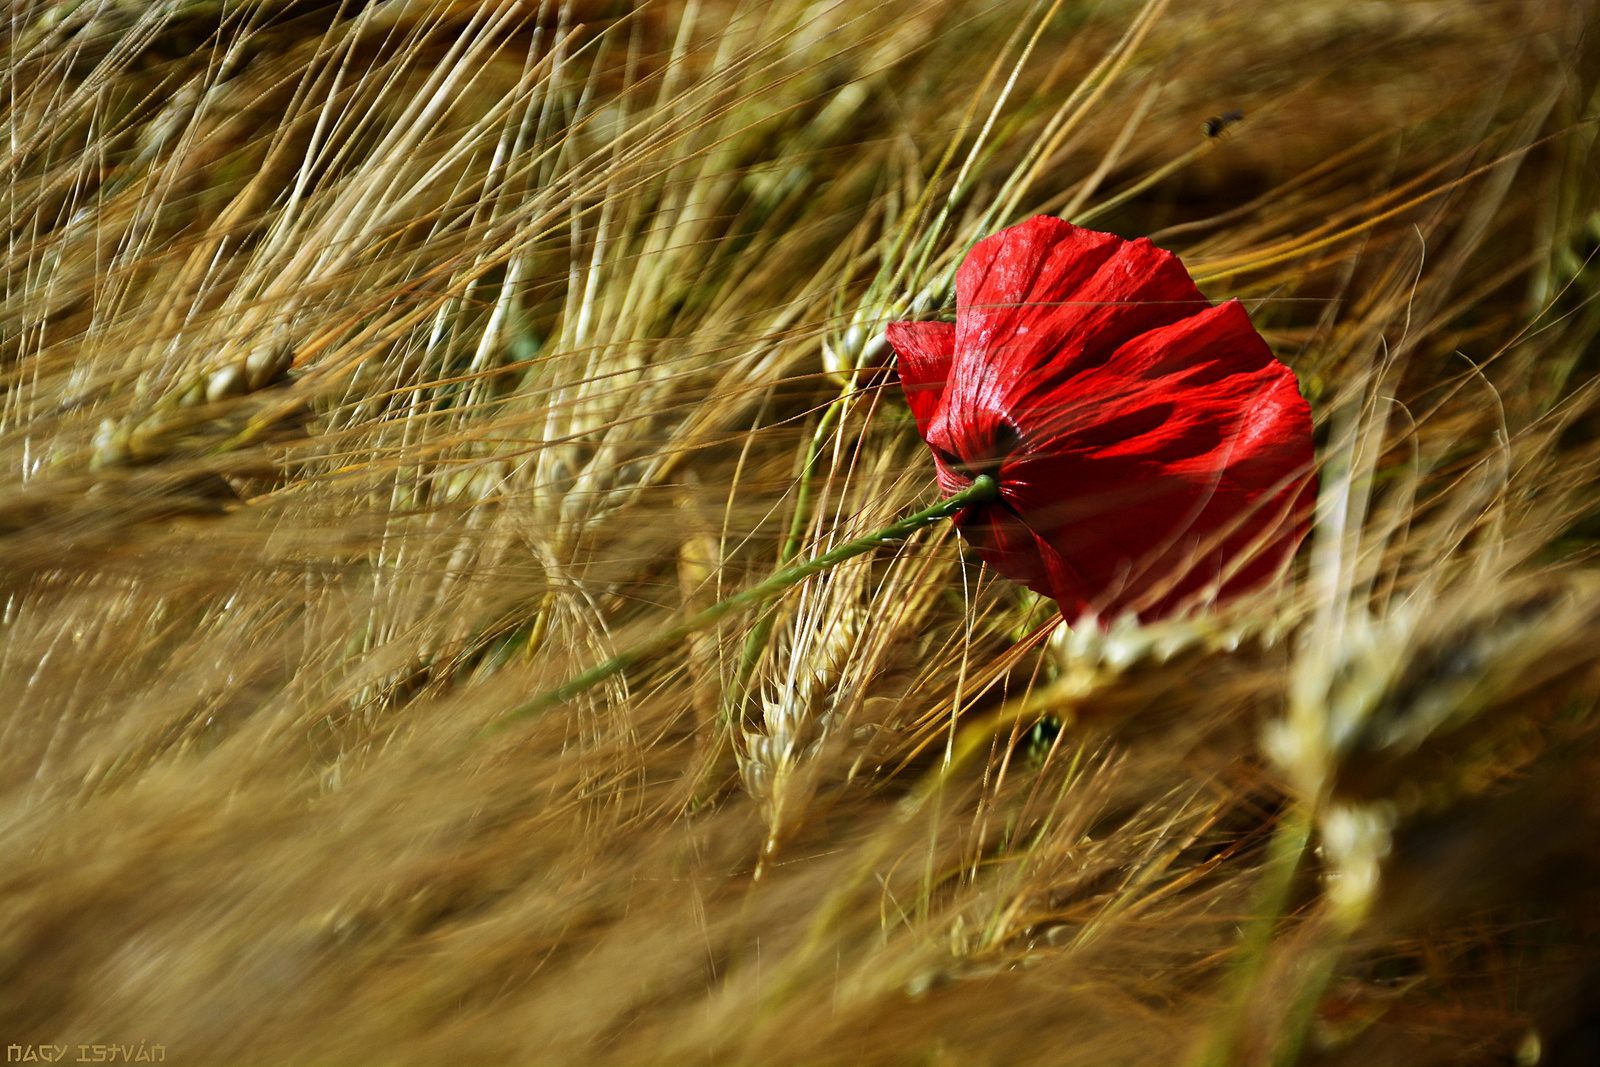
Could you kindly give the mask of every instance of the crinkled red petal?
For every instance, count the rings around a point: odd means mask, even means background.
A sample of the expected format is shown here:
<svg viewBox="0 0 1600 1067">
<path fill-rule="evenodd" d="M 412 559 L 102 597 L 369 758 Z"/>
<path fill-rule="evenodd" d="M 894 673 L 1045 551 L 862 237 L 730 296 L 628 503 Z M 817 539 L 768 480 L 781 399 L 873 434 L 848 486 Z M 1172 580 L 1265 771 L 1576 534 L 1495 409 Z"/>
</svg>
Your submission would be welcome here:
<svg viewBox="0 0 1600 1067">
<path fill-rule="evenodd" d="M 1033 531 L 1015 514 L 995 503 L 984 503 L 966 509 L 955 516 L 954 520 L 960 533 L 983 561 L 1008 578 L 1033 590 L 1043 596 L 1052 597 L 1055 586 L 1049 568 Z"/>
<path fill-rule="evenodd" d="M 1025 443 L 1002 469 L 1001 492 L 1011 505 L 1074 568 L 1076 586 L 1056 588 L 1058 601 L 1082 601 L 1108 617 L 1128 608 L 1145 615 L 1162 615 L 1196 592 L 1229 595 L 1269 577 L 1298 542 L 1309 519 L 1305 489 L 1313 466 L 1309 411 L 1288 368 L 1274 360 L 1235 301 L 1131 340 L 1102 366 L 1079 376 L 1066 388 L 1042 392 L 1035 400 Z"/>
<path fill-rule="evenodd" d="M 955 353 L 944 403 L 951 422 L 942 431 L 955 454 L 977 458 L 992 454 L 1003 423 L 1021 431 L 1035 416 L 1035 409 L 1059 390 L 1071 388 L 1083 403 L 1092 404 L 1095 397 L 1073 384 L 1074 379 L 1103 365 L 1115 350 L 1133 338 L 1210 308 L 1175 256 L 1143 240 L 1128 242 L 1112 235 L 1083 230 L 1055 218 L 1039 217 L 980 242 L 958 271 L 958 313 Z"/>
<path fill-rule="evenodd" d="M 1315 491 L 1309 411 L 1289 370 L 1274 359 L 1236 300 L 1211 308 L 1173 255 L 1144 241 L 1128 241 L 1041 216 L 978 243 L 957 272 L 958 310 L 954 331 L 931 324 L 902 324 L 891 333 L 920 429 L 935 453 L 941 486 L 950 492 L 968 483 L 974 470 L 993 470 L 999 477 L 1002 502 L 969 509 L 956 518 L 963 534 L 996 570 L 1056 599 L 1069 619 L 1086 609 L 1110 616 L 1129 609 L 1151 618 L 1197 597 L 1232 595 L 1265 580 L 1282 566 L 1305 532 Z"/>
<path fill-rule="evenodd" d="M 893 322 L 886 328 L 886 339 L 896 353 L 896 369 L 919 431 L 925 438 L 948 382 L 954 352 L 955 324 L 941 322 Z"/>
</svg>

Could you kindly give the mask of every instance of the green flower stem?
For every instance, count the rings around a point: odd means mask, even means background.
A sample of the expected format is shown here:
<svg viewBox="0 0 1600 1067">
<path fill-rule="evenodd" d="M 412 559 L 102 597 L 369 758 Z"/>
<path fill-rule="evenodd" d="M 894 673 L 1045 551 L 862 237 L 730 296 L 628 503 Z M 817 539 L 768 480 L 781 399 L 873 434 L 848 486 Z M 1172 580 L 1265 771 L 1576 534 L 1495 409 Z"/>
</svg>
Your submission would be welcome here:
<svg viewBox="0 0 1600 1067">
<path fill-rule="evenodd" d="M 676 627 L 665 630 L 500 716 L 486 727 L 484 732 L 495 732 L 519 720 L 556 706 L 676 645 L 689 635 L 708 628 L 732 612 L 752 607 L 818 573 L 947 518 L 967 506 L 998 497 L 998 485 L 992 477 L 982 474 L 968 487 L 954 495 L 871 534 L 836 547 L 830 551 L 782 571 L 751 588 L 700 611 Z"/>
<path fill-rule="evenodd" d="M 778 562 L 780 567 L 786 566 L 798 555 L 814 491 L 813 475 L 825 440 L 841 414 L 851 385 L 844 393 L 829 404 L 813 433 L 802 469 L 794 514 L 784 543 L 781 548 Z M 735 682 L 724 702 L 724 721 L 728 719 L 734 706 L 741 702 L 756 666 L 769 641 L 777 616 L 773 611 L 765 611 L 747 636 Z"/>
<path fill-rule="evenodd" d="M 810 500 L 814 493 L 813 475 L 821 454 L 823 444 L 843 411 L 848 395 L 849 389 L 830 404 L 819 421 L 810 441 L 797 496 L 796 507 L 786 539 L 781 551 L 780 566 L 789 563 L 799 552 L 809 509 Z"/>
</svg>

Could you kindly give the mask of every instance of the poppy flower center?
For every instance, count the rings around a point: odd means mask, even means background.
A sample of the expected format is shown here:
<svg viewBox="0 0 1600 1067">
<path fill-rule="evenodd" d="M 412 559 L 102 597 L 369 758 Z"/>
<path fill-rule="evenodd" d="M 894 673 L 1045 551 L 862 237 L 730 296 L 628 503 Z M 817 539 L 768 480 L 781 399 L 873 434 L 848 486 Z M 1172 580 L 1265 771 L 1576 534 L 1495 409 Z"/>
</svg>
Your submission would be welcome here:
<svg viewBox="0 0 1600 1067">
<path fill-rule="evenodd" d="M 1009 421 L 1000 420 L 986 438 L 979 434 L 972 434 L 972 446 L 962 450 L 967 453 L 964 457 L 937 446 L 931 446 L 945 466 L 970 480 L 986 474 L 999 480 L 1001 465 L 1019 450 L 1022 443 L 1020 432 Z"/>
</svg>

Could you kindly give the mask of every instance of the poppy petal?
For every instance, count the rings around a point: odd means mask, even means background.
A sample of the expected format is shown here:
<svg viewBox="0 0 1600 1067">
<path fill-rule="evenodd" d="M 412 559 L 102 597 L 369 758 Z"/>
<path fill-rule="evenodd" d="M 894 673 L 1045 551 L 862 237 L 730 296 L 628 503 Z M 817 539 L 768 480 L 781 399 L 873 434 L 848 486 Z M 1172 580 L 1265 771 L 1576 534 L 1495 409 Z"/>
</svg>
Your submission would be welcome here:
<svg viewBox="0 0 1600 1067">
<path fill-rule="evenodd" d="M 1116 236 L 1078 228 L 1050 216 L 1039 216 L 982 240 L 973 247 L 957 271 L 957 348 L 966 353 L 984 353 L 1012 339 L 1017 327 L 1035 316 L 1039 307 L 1049 308 L 1076 291 L 1115 250 L 1119 240 Z"/>
<path fill-rule="evenodd" d="M 977 243 L 957 272 L 958 317 L 952 335 L 906 340 L 912 367 L 907 392 L 927 388 L 933 366 L 947 387 L 911 401 L 921 432 L 934 450 L 940 485 L 949 493 L 981 469 L 998 474 L 1000 501 L 963 511 L 956 524 L 981 557 L 1008 576 L 1054 598 L 1070 618 L 1089 608 L 1107 617 L 1131 609 L 1146 617 L 1169 612 L 1198 597 L 1233 595 L 1268 579 L 1288 561 L 1308 525 L 1315 489 L 1309 410 L 1289 369 L 1275 359 L 1237 300 L 1211 308 L 1175 256 L 1143 240 L 1128 241 L 1041 216 Z"/>
<path fill-rule="evenodd" d="M 896 353 L 896 368 L 910 408 L 924 437 L 942 398 L 949 378 L 954 351 L 955 324 L 940 322 L 893 322 L 886 329 L 886 339 Z"/>
<path fill-rule="evenodd" d="M 1033 590 L 1043 596 L 1051 596 L 1054 585 L 1048 563 L 1043 557 L 1040 543 L 1034 533 L 1014 512 L 993 503 L 986 503 L 969 508 L 955 516 L 954 521 L 962 536 L 983 561 L 1008 578 Z"/>
<path fill-rule="evenodd" d="M 1034 528 L 1074 564 L 1086 588 L 1060 590 L 1063 598 L 1096 598 L 1107 615 L 1143 597 L 1161 614 L 1183 597 L 1214 583 L 1227 595 L 1267 577 L 1298 541 L 1308 517 L 1303 486 L 1312 466 L 1309 411 L 1289 370 L 1272 358 L 1236 301 L 1137 338 L 1119 350 L 1106 365 L 1073 381 L 1071 391 L 1096 397 L 1093 405 L 1061 398 L 1038 404 L 1031 452 L 1016 456 L 1003 468 L 1002 492 Z"/>
<path fill-rule="evenodd" d="M 1013 408 L 1027 411 L 1031 440 L 1044 451 L 1087 450 L 1108 454 L 1145 454 L 1172 462 L 1221 447 L 1222 423 L 1245 419 L 1231 454 L 1238 460 L 1268 444 L 1274 432 L 1293 440 L 1309 458 L 1309 408 L 1300 397 L 1293 372 L 1273 357 L 1236 299 L 1143 334 L 1120 346 L 1103 365 L 1089 369 L 1067 381 L 1036 379 L 1011 399 Z"/>
<path fill-rule="evenodd" d="M 1035 591 L 1056 601 L 1058 609 L 1064 618 L 1076 621 L 1087 611 L 1094 610 L 1089 591 L 1094 588 L 1087 579 L 1062 556 L 1048 540 L 1035 533 L 1035 547 L 1044 565 L 1046 578 L 1043 589 L 1031 586 Z"/>
<path fill-rule="evenodd" d="M 994 364 L 998 357 L 1014 362 L 1018 372 L 1045 370 L 1060 377 L 1100 362 L 1119 346 L 1138 334 L 1179 320 L 1210 307 L 1175 255 L 1142 239 L 1131 241 L 1075 227 L 1053 217 L 1039 217 L 979 242 L 957 273 L 958 311 L 956 350 L 966 358 Z"/>
<path fill-rule="evenodd" d="M 1051 392 L 1069 388 L 1080 403 L 1094 403 L 1094 393 L 1073 380 L 1104 365 L 1120 346 L 1138 336 L 1210 309 L 1175 256 L 1143 240 L 1131 241 L 1079 229 L 1058 219 L 1040 218 L 1013 229 L 1024 232 L 978 256 L 982 241 L 957 275 L 968 283 L 959 296 L 955 362 L 945 406 L 955 416 L 946 432 L 954 451 L 970 463 L 982 463 L 1007 425 L 1024 441 L 1030 427 L 1061 399 Z M 1008 305 L 1002 299 L 1007 285 L 1018 285 Z"/>
</svg>

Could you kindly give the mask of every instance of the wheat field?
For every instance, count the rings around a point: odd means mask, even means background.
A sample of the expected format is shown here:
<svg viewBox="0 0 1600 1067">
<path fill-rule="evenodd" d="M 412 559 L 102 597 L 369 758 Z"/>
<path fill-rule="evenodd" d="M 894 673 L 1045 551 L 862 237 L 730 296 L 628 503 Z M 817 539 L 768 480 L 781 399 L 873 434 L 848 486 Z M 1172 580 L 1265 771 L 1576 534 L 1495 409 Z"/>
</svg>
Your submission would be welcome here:
<svg viewBox="0 0 1600 1067">
<path fill-rule="evenodd" d="M 0 1041 L 14 1057 L 186 1064 L 1285 1065 L 1600 1063 L 1600 577 L 1592 562 L 1600 531 L 1600 50 L 1589 0 L 655 0 L 10 0 L 3 8 L 7 247 L 0 338 Z M 1171 619 L 1064 626 L 1053 605 L 987 569 L 940 523 L 703 628 L 581 694 L 541 704 L 540 694 L 780 570 L 937 501 L 932 465 L 894 376 L 884 325 L 949 313 L 953 269 L 977 239 L 1040 212 L 1177 251 L 1211 300 L 1238 297 L 1313 406 L 1321 487 L 1313 530 L 1284 584 Z"/>
</svg>

